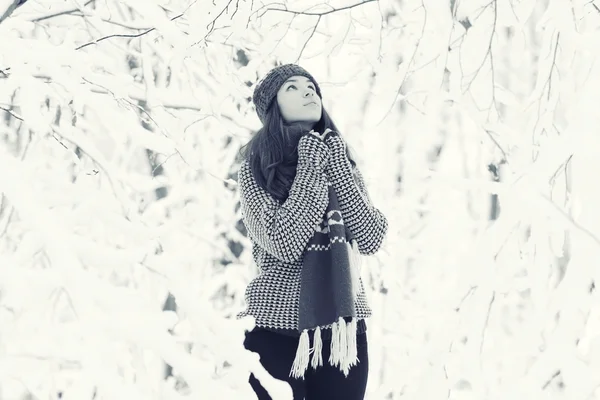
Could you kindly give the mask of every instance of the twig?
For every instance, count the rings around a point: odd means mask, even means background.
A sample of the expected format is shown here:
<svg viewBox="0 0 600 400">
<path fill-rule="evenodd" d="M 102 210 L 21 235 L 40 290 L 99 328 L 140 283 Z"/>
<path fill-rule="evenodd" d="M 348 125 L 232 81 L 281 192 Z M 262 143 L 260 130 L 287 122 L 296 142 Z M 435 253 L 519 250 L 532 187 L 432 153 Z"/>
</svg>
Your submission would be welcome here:
<svg viewBox="0 0 600 400">
<path fill-rule="evenodd" d="M 481 363 L 482 359 L 481 359 L 483 347 L 490 316 L 491 311 L 493 304 L 495 300 L 495 291 L 492 291 L 492 296 L 488 305 L 487 314 L 486 312 L 486 317 L 482 331 L 482 336 L 480 344 L 479 353 L 479 358 L 480 366 L 481 368 Z"/>
<path fill-rule="evenodd" d="M 479 286 L 471 286 L 467 292 L 462 298 L 460 301 L 459 305 L 455 308 L 455 312 L 459 312 L 461 308 L 463 303 L 469 295 L 475 291 L 478 287 Z"/>
<path fill-rule="evenodd" d="M 415 60 L 417 52 L 419 49 L 422 38 L 423 39 L 427 23 L 427 19 L 428 15 L 427 9 L 422 1 L 422 5 L 424 12 L 424 17 L 423 24 L 421 28 L 421 35 L 417 41 L 414 49 L 410 58 L 406 73 L 402 81 L 398 84 L 398 88 L 395 95 L 394 99 L 391 103 L 389 108 L 381 119 L 376 125 L 381 124 L 392 110 L 397 101 L 401 94 L 404 83 L 409 73 L 409 69 L 413 64 Z"/>
<path fill-rule="evenodd" d="M 129 24 L 123 23 L 125 22 L 116 21 L 109 19 L 107 19 L 101 18 L 102 21 L 111 24 L 132 30 L 147 30 L 151 29 L 150 27 L 146 26 L 133 26 Z"/>
<path fill-rule="evenodd" d="M 148 26 L 135 26 L 128 24 L 124 22 L 103 18 L 98 18 L 102 21 L 106 23 L 111 24 L 128 29 L 133 30 L 148 30 L 152 28 Z M 80 10 L 74 10 L 70 13 L 64 15 L 68 16 L 81 17 L 86 17 L 95 16 L 94 14 L 90 14 L 78 12 Z"/>
<path fill-rule="evenodd" d="M 549 184 L 552 184 L 556 179 L 559 173 L 562 169 L 565 169 L 566 171 L 567 166 L 571 160 L 573 156 L 573 154 L 571 154 L 564 163 L 561 163 L 561 164 L 556 170 L 550 178 L 549 180 Z"/>
<path fill-rule="evenodd" d="M 547 99 L 549 102 L 551 87 L 551 81 L 554 69 L 557 68 L 556 61 L 557 52 L 560 36 L 560 32 L 558 32 L 556 38 L 556 42 L 554 48 L 552 65 L 549 73 L 548 77 L 545 82 L 539 97 L 538 98 L 539 102 L 537 103 L 538 107 L 538 114 L 533 130 L 535 132 L 537 128 L 540 121 L 541 102 L 545 88 L 548 87 L 548 92 Z M 524 111 L 527 111 L 536 101 L 532 101 L 530 104 L 525 107 Z M 557 71 L 558 74 L 558 68 Z"/>
<path fill-rule="evenodd" d="M 97 44 L 102 41 L 115 37 L 128 38 L 136 38 L 147 34 L 157 29 L 155 28 L 151 28 L 137 34 L 117 34 L 109 35 L 96 39 L 93 41 L 82 45 L 75 48 L 75 50 L 79 50 L 93 44 Z M 182 13 L 170 19 L 172 21 L 181 17 L 185 14 Z"/>
<path fill-rule="evenodd" d="M 560 30 L 557 34 L 556 42 L 555 44 L 553 58 L 552 65 L 547 81 L 548 85 L 547 100 L 549 101 L 551 93 L 552 75 L 552 74 L 554 70 L 557 65 L 556 63 L 557 51 L 559 43 L 560 35 Z M 558 74 L 558 70 L 557 68 L 557 72 Z"/>
<path fill-rule="evenodd" d="M 557 370 L 542 386 L 542 390 L 545 390 L 554 379 L 560 375 L 561 371 L 559 370 Z"/>
<path fill-rule="evenodd" d="M 52 135 L 55 140 L 66 150 L 70 150 L 69 149 L 58 137 L 57 138 L 54 134 Z"/>
<path fill-rule="evenodd" d="M 176 152 L 173 153 L 167 156 L 165 160 L 157 165 L 156 166 L 151 172 L 153 179 L 155 178 L 155 175 L 154 175 L 157 169 L 161 167 L 173 156 L 179 154 Z M 180 153 L 179 155 L 181 156 Z"/>
<path fill-rule="evenodd" d="M 475 71 L 471 80 L 466 86 L 464 92 L 469 91 L 472 84 L 476 78 L 478 76 L 486 61 L 492 54 L 492 49 L 493 39 L 496 33 L 497 19 L 498 14 L 497 9 L 497 0 L 493 0 L 484 7 L 479 15 L 481 15 L 492 3 L 494 6 L 494 19 L 492 27 L 492 32 L 490 36 L 486 53 L 479 66 Z M 493 64 L 491 61 L 490 66 L 491 64 L 492 73 L 493 75 Z M 462 65 L 461 68 L 462 71 Z"/>
<path fill-rule="evenodd" d="M 272 8 L 268 8 L 261 14 L 261 18 L 265 14 L 270 11 L 277 11 L 296 14 L 301 15 L 322 16 L 341 11 L 349 9 L 369 3 L 378 1 L 376 0 L 364 0 L 364 1 L 347 6 L 339 8 L 332 8 L 331 10 L 322 12 L 295 11 L 293 10 Z M 260 10 L 255 11 L 259 12 Z"/>
<path fill-rule="evenodd" d="M 555 203 L 546 195 L 540 194 L 540 196 L 552 206 L 555 210 L 557 212 L 561 215 L 566 222 L 574 228 L 580 231 L 587 236 L 599 246 L 600 246 L 600 239 L 593 233 L 583 226 L 578 223 L 560 207 Z"/>
<path fill-rule="evenodd" d="M 31 20 L 31 22 L 38 22 L 42 21 L 59 16 L 72 14 L 73 13 L 81 11 L 78 7 L 73 9 L 58 12 L 53 14 L 46 15 Z M 96 1 L 94 0 L 88 0 L 87 2 L 83 4 L 83 8 L 90 4 Z"/>
<path fill-rule="evenodd" d="M 317 21 L 311 33 L 303 45 L 301 49 L 297 59 L 296 60 L 296 64 L 299 61 L 302 55 L 302 54 L 306 47 L 308 43 L 314 35 L 321 19 L 322 17 L 323 16 L 319 16 Z"/>
<path fill-rule="evenodd" d="M 230 0 L 227 4 L 207 26 L 207 29 L 209 29 L 209 31 L 205 36 L 205 40 L 214 29 L 215 24 L 217 19 L 228 9 L 230 4 L 231 4 L 232 0 Z M 236 12 L 237 10 L 237 0 L 236 2 Z M 234 13 L 231 18 L 233 18 Z"/>
<path fill-rule="evenodd" d="M 0 106 L 0 110 L 2 110 L 6 112 L 12 116 L 13 117 L 23 122 L 24 121 L 23 118 L 18 115 L 12 111 L 8 109 L 1 107 Z"/>
<path fill-rule="evenodd" d="M 173 102 L 168 99 L 163 99 L 159 98 L 161 106 L 165 108 L 176 109 L 180 110 L 182 109 L 198 111 L 202 111 L 200 107 L 196 105 L 191 103 L 187 104 L 183 102 L 179 103 Z M 83 80 L 99 88 L 90 88 L 90 92 L 103 94 L 110 93 L 116 101 L 121 100 L 114 93 L 107 88 L 102 85 L 92 82 L 85 78 Z M 142 94 L 136 93 L 134 91 L 127 93 L 128 97 L 135 100 L 142 101 L 146 99 Z M 123 100 L 128 103 L 134 106 L 139 108 L 139 106 L 132 103 L 125 98 Z"/>
<path fill-rule="evenodd" d="M 506 152 L 499 143 L 493 136 L 491 131 L 487 129 L 484 129 L 488 136 L 494 143 L 498 149 L 502 152 L 504 160 L 508 163 L 508 156 Z"/>
</svg>

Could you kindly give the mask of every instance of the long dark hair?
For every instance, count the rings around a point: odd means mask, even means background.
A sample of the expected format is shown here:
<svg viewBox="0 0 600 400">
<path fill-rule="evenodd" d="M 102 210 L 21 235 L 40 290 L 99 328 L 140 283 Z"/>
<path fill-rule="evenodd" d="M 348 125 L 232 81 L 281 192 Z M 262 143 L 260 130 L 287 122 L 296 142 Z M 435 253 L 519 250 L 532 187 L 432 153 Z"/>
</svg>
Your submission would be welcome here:
<svg viewBox="0 0 600 400">
<path fill-rule="evenodd" d="M 300 137 L 307 131 L 298 124 L 286 124 L 282 117 L 276 100 L 274 100 L 267 110 L 264 126 L 238 151 L 242 160 L 247 159 L 253 175 L 258 185 L 270 194 L 282 204 L 287 198 L 295 176 L 298 157 L 297 147 Z M 322 108 L 322 116 L 313 129 L 317 132 L 322 133 L 328 128 L 339 133 L 339 131 L 331 118 L 324 108 Z M 356 164 L 349 149 L 346 145 L 346 155 L 353 168 Z"/>
</svg>

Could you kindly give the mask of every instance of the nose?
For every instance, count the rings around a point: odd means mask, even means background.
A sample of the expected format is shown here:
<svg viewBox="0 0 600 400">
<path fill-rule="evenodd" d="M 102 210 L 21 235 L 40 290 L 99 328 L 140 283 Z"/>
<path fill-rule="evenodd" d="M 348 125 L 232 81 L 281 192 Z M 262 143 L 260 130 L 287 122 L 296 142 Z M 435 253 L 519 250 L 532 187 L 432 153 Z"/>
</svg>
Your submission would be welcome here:
<svg viewBox="0 0 600 400">
<path fill-rule="evenodd" d="M 304 96 L 305 97 L 311 96 L 312 98 L 313 92 L 309 89 L 305 91 Z"/>
</svg>

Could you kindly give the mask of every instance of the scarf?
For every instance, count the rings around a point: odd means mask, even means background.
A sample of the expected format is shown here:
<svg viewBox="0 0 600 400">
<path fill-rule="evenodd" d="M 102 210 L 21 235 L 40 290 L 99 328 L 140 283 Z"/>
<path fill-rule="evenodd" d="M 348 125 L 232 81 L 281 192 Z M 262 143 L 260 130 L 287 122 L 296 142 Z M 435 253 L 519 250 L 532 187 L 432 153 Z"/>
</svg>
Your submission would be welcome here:
<svg viewBox="0 0 600 400">
<path fill-rule="evenodd" d="M 336 192 L 333 185 L 329 182 L 329 202 L 322 221 L 309 241 L 303 255 L 303 264 L 300 274 L 300 293 L 298 329 L 301 333 L 295 358 L 289 375 L 295 378 L 303 378 L 308 366 L 310 356 L 312 352 L 311 366 L 315 369 L 323 364 L 321 329 L 332 328 L 332 336 L 329 361 L 330 365 L 338 367 L 347 377 L 351 367 L 357 364 L 356 331 L 357 326 L 355 300 L 360 288 L 360 257 L 354 236 L 344 224 Z M 309 331 L 314 331 L 312 348 L 311 349 Z M 351 317 L 350 322 L 346 322 L 344 317 Z"/>
</svg>

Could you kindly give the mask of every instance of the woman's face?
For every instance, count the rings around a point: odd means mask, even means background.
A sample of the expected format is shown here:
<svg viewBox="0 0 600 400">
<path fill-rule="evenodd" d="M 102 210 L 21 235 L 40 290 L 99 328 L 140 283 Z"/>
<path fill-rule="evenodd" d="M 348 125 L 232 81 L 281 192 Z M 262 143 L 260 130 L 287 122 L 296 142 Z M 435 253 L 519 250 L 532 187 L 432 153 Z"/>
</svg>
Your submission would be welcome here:
<svg viewBox="0 0 600 400">
<path fill-rule="evenodd" d="M 277 102 L 284 121 L 289 124 L 295 122 L 308 123 L 311 128 L 321 119 L 322 111 L 322 104 L 315 87 L 311 80 L 303 76 L 292 76 L 281 86 L 277 94 Z"/>
</svg>

